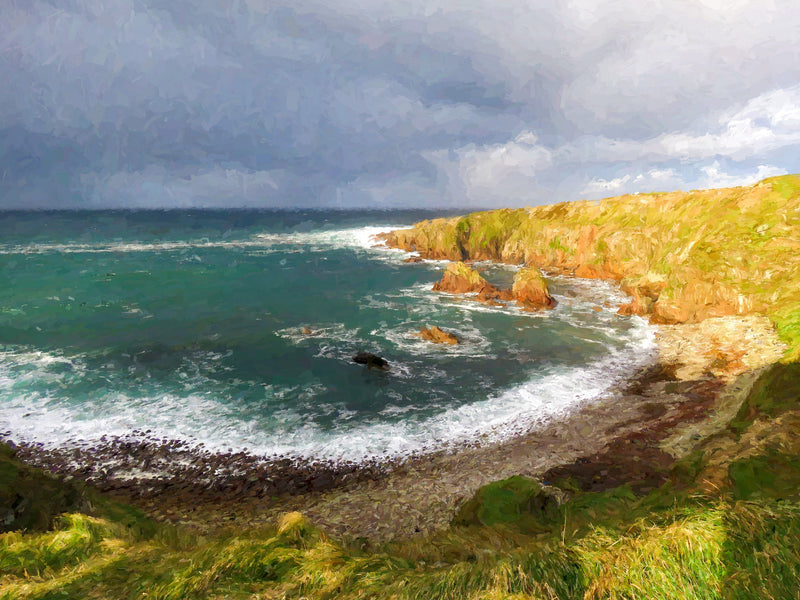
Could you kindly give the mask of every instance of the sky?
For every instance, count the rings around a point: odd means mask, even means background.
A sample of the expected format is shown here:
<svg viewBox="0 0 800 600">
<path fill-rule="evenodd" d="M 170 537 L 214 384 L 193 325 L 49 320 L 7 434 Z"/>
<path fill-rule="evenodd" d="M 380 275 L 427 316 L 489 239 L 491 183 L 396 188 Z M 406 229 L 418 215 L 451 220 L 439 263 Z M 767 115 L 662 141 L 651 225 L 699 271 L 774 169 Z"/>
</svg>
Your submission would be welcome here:
<svg viewBox="0 0 800 600">
<path fill-rule="evenodd" d="M 176 208 L 180 207 L 467 208 L 534 205 L 630 193 L 744 185 L 775 175 L 800 172 L 800 11 L 795 0 L 404 0 L 0 0 L 0 208 Z"/>
</svg>

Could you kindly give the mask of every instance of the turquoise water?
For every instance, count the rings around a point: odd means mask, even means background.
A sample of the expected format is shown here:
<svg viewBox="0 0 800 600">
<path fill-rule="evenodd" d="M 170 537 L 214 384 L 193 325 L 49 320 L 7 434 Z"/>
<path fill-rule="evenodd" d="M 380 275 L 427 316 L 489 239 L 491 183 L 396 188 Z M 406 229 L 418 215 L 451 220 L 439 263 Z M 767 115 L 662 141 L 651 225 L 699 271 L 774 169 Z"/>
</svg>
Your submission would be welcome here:
<svg viewBox="0 0 800 600">
<path fill-rule="evenodd" d="M 407 253 L 373 246 L 371 235 L 432 216 L 413 212 L 205 212 L 2 213 L 0 226 L 0 434 L 11 439 L 57 445 L 93 443 L 104 435 L 168 437 L 219 449 L 246 449 L 254 453 L 335 459 L 392 456 L 460 442 L 509 436 L 558 417 L 602 396 L 609 387 L 649 360 L 653 350 L 652 333 L 640 318 L 614 315 L 614 307 L 625 299 L 609 284 L 562 278 L 549 280 L 559 307 L 540 315 L 487 307 L 466 299 L 430 291 L 445 265 L 441 262 L 403 263 Z M 456 332 L 464 342 L 454 347 L 430 344 L 413 335 L 423 325 L 436 325 Z M 360 350 L 378 353 L 391 363 L 389 372 L 370 371 L 350 360 Z M 489 281 L 510 286 L 514 268 L 484 265 Z"/>
</svg>

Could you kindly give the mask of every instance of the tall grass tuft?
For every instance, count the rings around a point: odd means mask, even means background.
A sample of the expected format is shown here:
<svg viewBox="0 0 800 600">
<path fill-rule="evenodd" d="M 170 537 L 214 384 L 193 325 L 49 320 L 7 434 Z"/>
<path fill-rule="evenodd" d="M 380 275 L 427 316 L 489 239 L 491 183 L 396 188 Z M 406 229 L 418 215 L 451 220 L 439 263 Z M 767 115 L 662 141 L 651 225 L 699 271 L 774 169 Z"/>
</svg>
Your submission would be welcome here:
<svg viewBox="0 0 800 600">
<path fill-rule="evenodd" d="M 649 524 L 646 520 L 639 521 L 623 534 L 599 528 L 577 544 L 575 548 L 589 584 L 585 595 L 585 599 L 606 598 L 612 600 L 632 598 L 689 598 L 699 600 L 718 600 L 721 596 L 725 567 L 723 552 L 726 536 L 723 511 L 719 509 L 695 511 L 664 525 Z"/>
</svg>

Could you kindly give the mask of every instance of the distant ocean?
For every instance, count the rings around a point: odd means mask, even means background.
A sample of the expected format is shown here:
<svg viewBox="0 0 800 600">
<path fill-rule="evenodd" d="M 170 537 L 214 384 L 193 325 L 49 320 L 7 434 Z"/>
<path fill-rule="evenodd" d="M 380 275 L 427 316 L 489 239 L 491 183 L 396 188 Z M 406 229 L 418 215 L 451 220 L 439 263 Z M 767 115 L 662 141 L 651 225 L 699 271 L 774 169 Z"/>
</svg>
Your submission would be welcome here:
<svg viewBox="0 0 800 600">
<path fill-rule="evenodd" d="M 104 212 L 0 212 L 0 437 L 55 447 L 95 443 L 103 436 L 144 436 L 182 440 L 214 449 L 331 460 L 393 457 L 455 444 L 497 440 L 564 416 L 577 407 L 597 399 L 652 358 L 654 346 L 651 328 L 640 318 L 616 316 L 614 309 L 624 298 L 612 284 L 561 277 L 548 279 L 558 305 L 553 311 L 530 315 L 512 307 L 500 309 L 430 290 L 445 266 L 442 262 L 402 263 L 408 253 L 374 246 L 372 235 L 435 215 L 420 212 L 112 211 Z M 422 325 L 436 325 L 456 333 L 464 342 L 456 346 L 433 345 L 414 335 Z M 361 350 L 379 354 L 392 365 L 388 372 L 369 370 L 351 360 Z M 487 280 L 507 287 L 513 279 L 514 267 L 483 264 Z"/>
</svg>

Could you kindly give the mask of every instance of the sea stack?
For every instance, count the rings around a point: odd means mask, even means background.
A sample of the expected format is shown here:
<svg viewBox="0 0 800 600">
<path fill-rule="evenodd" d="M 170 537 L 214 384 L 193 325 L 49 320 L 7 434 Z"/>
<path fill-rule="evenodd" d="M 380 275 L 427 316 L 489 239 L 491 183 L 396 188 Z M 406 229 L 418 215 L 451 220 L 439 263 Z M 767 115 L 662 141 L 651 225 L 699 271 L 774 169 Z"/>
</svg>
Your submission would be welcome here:
<svg viewBox="0 0 800 600">
<path fill-rule="evenodd" d="M 462 262 L 449 263 L 441 280 L 433 285 L 433 290 L 436 291 L 460 294 L 474 292 L 479 292 L 489 284 L 479 275 L 477 271 L 471 268 Z"/>
<path fill-rule="evenodd" d="M 532 311 L 553 308 L 557 302 L 550 296 L 545 279 L 536 267 L 528 267 L 521 270 L 516 274 L 512 288 L 512 293 L 518 304 L 523 309 Z"/>
</svg>

